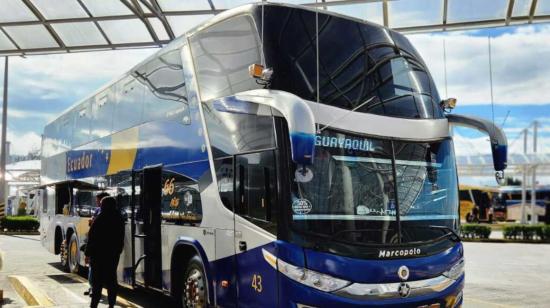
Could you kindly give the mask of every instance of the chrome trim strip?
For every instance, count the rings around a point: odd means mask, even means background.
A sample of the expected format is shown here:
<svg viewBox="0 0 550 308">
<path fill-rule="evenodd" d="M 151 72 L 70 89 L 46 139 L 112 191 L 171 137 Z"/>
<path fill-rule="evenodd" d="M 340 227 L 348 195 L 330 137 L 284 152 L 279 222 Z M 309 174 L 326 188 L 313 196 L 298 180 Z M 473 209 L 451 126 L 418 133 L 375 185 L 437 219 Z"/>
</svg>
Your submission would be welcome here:
<svg viewBox="0 0 550 308">
<path fill-rule="evenodd" d="M 332 157 L 336 160 L 340 161 L 357 162 L 368 162 L 384 164 L 390 164 L 392 163 L 391 159 L 386 159 L 369 157 L 351 156 L 343 156 L 333 155 Z M 399 165 L 413 166 L 430 167 L 434 167 L 439 168 L 443 165 L 440 163 L 434 163 L 422 161 L 399 160 L 395 160 L 395 163 Z"/>
<path fill-rule="evenodd" d="M 293 220 L 357 220 L 380 221 L 395 221 L 397 216 L 383 215 L 364 215 L 342 214 L 293 214 Z M 456 215 L 409 215 L 400 217 L 401 222 L 402 221 L 433 220 L 453 219 L 457 219 L 459 217 Z"/>
<path fill-rule="evenodd" d="M 365 284 L 355 283 L 332 293 L 345 297 L 354 299 L 369 300 L 392 299 L 402 298 L 399 291 L 400 285 L 406 283 L 410 288 L 410 292 L 407 298 L 415 297 L 436 292 L 440 292 L 446 289 L 456 281 L 445 276 L 441 275 L 433 278 L 421 280 L 398 283 L 374 284 Z"/>
<path fill-rule="evenodd" d="M 318 123 L 346 131 L 359 132 L 374 136 L 386 137 L 425 142 L 438 140 L 449 137 L 449 126 L 447 118 L 439 119 L 411 119 L 387 116 L 382 116 L 374 114 L 355 112 L 332 106 L 306 101 L 309 105 L 314 114 L 314 117 Z"/>
</svg>

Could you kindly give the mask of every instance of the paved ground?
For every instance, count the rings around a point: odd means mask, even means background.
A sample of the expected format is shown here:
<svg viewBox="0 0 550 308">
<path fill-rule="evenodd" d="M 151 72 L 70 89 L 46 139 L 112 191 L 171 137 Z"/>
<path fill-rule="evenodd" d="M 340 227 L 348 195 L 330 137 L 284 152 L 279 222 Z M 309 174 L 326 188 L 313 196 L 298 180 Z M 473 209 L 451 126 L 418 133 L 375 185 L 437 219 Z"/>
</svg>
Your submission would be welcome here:
<svg viewBox="0 0 550 308">
<path fill-rule="evenodd" d="M 4 289 L 4 302 L 0 307 L 5 308 L 25 307 L 25 303 L 13 289 L 7 279 L 8 275 L 18 275 L 28 277 L 31 282 L 55 303 L 56 307 L 77 308 L 89 307 L 89 297 L 82 295 L 88 286 L 84 278 L 75 274 L 68 274 L 59 269 L 59 257 L 49 253 L 40 245 L 39 236 L 12 236 L 0 235 L 0 249 L 4 254 L 4 267 L 0 274 L 0 289 Z M 168 297 L 144 292 L 121 289 L 119 293 L 122 301 L 128 301 L 131 303 L 126 307 L 170 307 L 172 303 Z M 105 297 L 100 307 L 107 307 Z"/>
<path fill-rule="evenodd" d="M 466 263 L 466 285 L 464 294 L 465 300 L 465 307 L 550 307 L 550 245 L 542 244 L 484 243 L 464 243 Z"/>
<path fill-rule="evenodd" d="M 469 308 L 488 307 L 550 307 L 550 245 L 538 244 L 484 243 L 464 243 L 466 258 L 466 282 L 464 307 Z M 4 251 L 4 268 L 0 275 L 0 289 L 3 289 L 5 298 L 3 308 L 21 307 L 25 305 L 7 281 L 7 276 L 16 274 L 27 277 L 60 307 L 87 307 L 90 299 L 82 295 L 87 285 L 80 276 L 63 273 L 59 268 L 58 256 L 50 255 L 40 244 L 38 236 L 8 236 L 0 235 L 0 251 Z M 138 307 L 170 307 L 171 302 L 164 296 L 150 294 L 140 291 L 123 290 L 120 295 Z"/>
</svg>

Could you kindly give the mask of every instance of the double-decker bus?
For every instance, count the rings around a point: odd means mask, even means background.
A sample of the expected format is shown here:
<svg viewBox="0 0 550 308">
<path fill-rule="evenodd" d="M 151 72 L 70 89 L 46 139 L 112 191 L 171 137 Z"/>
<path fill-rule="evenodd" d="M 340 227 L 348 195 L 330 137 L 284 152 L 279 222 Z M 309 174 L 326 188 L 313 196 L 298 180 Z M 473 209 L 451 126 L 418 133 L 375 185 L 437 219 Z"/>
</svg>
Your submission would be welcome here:
<svg viewBox="0 0 550 308">
<path fill-rule="evenodd" d="M 133 287 L 146 287 L 171 294 L 183 307 L 340 307 L 367 306 L 460 307 L 464 280 L 463 248 L 456 232 L 459 224 L 458 186 L 453 145 L 448 129 L 451 124 L 471 126 L 489 133 L 496 171 L 502 172 L 506 165 L 506 139 L 499 129 L 487 121 L 444 112 L 452 100 L 441 100 L 425 64 L 405 36 L 378 25 L 324 11 L 296 6 L 264 3 L 244 6 L 223 12 L 175 40 L 117 80 L 75 105 L 44 129 L 42 179 L 47 196 L 42 217 L 42 241 L 50 251 L 60 254 L 63 264 L 72 272 L 84 264 L 80 248 L 86 240 L 86 225 L 95 192 L 105 190 L 116 196 L 121 210 L 127 216 L 125 246 L 119 266 L 119 281 Z"/>
</svg>

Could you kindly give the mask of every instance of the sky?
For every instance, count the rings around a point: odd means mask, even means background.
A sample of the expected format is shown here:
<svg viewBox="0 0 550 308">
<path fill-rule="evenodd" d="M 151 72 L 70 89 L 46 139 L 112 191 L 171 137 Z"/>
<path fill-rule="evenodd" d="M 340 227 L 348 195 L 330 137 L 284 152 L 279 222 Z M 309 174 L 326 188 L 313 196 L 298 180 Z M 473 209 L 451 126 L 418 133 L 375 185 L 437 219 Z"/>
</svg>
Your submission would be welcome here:
<svg viewBox="0 0 550 308">
<path fill-rule="evenodd" d="M 466 31 L 457 31 L 408 35 L 407 36 L 420 53 L 431 72 L 442 97 L 457 97 L 459 106 L 452 112 L 464 114 L 471 114 L 491 119 L 504 128 L 514 151 L 520 151 L 522 143 L 514 141 L 522 130 L 536 120 L 540 123 L 539 150 L 550 152 L 550 61 L 546 60 L 550 54 L 550 25 L 544 24 Z M 66 109 L 110 81 L 116 78 L 158 49 L 133 49 L 127 50 L 78 53 L 10 58 L 9 110 L 8 117 L 8 139 L 11 143 L 11 153 L 22 155 L 39 147 L 44 126 Z M 471 130 L 454 130 L 457 155 L 489 153 L 490 149 L 486 137 Z M 402 10 L 404 15 L 395 14 L 394 21 L 431 17 L 416 14 L 425 14 L 423 10 L 416 10 L 411 14 L 406 7 L 393 7 Z M 489 58 L 489 40 L 491 51 L 491 74 Z M 402 21 L 397 26 L 407 26 Z M 455 18 L 460 21 L 460 13 Z M 0 70 L 4 61 L 0 61 Z M 491 78 L 493 86 L 491 94 Z M 380 17 L 370 16 L 375 19 Z"/>
</svg>

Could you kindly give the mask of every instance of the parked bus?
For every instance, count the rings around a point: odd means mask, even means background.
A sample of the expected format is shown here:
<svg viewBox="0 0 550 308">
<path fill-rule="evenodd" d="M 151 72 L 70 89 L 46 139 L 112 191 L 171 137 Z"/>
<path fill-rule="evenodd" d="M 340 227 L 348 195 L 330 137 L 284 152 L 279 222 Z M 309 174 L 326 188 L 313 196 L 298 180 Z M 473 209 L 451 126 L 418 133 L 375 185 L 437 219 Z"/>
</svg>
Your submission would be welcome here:
<svg viewBox="0 0 550 308">
<path fill-rule="evenodd" d="M 506 221 L 506 200 L 501 196 L 499 188 L 483 186 L 459 185 L 460 213 L 461 222 L 486 222 L 491 223 L 494 221 Z"/>
<path fill-rule="evenodd" d="M 506 201 L 507 204 L 506 208 L 507 220 L 521 222 L 522 208 L 522 188 L 519 186 L 505 186 L 500 188 L 501 198 Z M 548 215 L 548 211 L 550 208 L 550 188 L 543 186 L 536 188 L 536 197 L 533 212 L 535 213 L 537 221 L 549 223 Z M 531 190 L 527 189 L 526 193 L 525 214 L 527 221 L 531 221 L 532 212 L 531 205 Z"/>
<path fill-rule="evenodd" d="M 441 99 L 424 62 L 405 36 L 378 25 L 325 11 L 295 6 L 265 3 L 248 5 L 223 12 L 175 40 L 116 81 L 83 100 L 44 128 L 42 178 L 48 204 L 42 217 L 42 242 L 51 252 L 59 254 L 64 265 L 72 272 L 84 264 L 80 248 L 85 241 L 88 211 L 77 210 L 92 205 L 93 195 L 103 189 L 118 197 L 120 209 L 127 214 L 125 245 L 118 271 L 119 282 L 134 287 L 144 287 L 169 293 L 184 307 L 338 307 L 375 305 L 425 307 L 456 307 L 462 305 L 463 273 L 463 248 L 457 233 L 459 222 L 458 184 L 452 140 L 449 134 L 449 124 L 474 127 L 489 134 L 499 178 L 506 165 L 506 139 L 500 130 L 488 121 L 447 113 L 453 101 Z"/>
</svg>

